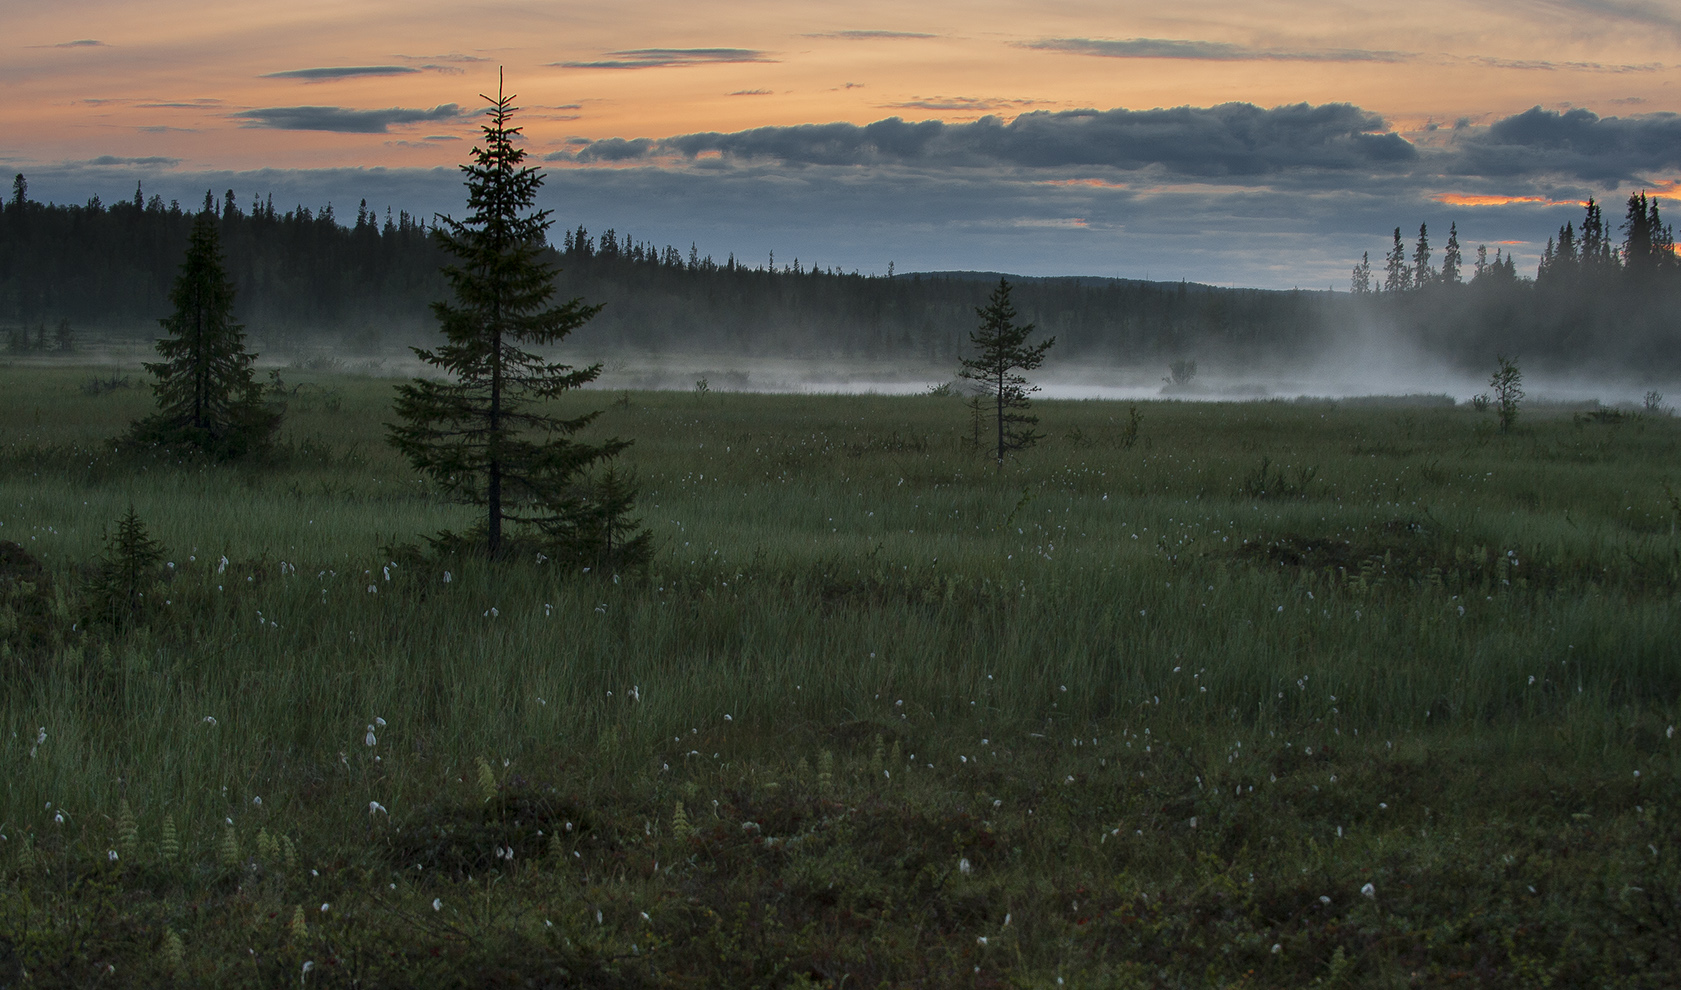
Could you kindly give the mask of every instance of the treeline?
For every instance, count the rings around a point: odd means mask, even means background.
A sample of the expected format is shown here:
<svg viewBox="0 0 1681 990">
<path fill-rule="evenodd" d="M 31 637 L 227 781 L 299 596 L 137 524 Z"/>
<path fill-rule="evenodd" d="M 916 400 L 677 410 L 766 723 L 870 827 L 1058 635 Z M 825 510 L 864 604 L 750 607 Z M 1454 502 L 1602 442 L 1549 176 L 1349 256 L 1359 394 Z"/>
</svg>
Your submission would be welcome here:
<svg viewBox="0 0 1681 990">
<path fill-rule="evenodd" d="M 425 340 L 436 331 L 429 304 L 447 294 L 429 224 L 405 213 L 378 215 L 361 206 L 353 222 L 341 223 L 330 206 L 315 212 L 301 205 L 280 213 L 269 199 L 241 203 L 232 191 L 206 198 L 201 211 L 143 195 L 111 204 L 49 205 L 27 199 L 27 182 L 19 175 L 0 219 L 0 323 L 33 343 L 40 325 L 151 333 L 156 319 L 170 310 L 167 296 L 199 211 L 217 217 L 228 273 L 236 288 L 236 316 L 262 346 L 328 345 L 367 349 Z M 979 273 L 881 277 L 768 259 L 755 265 L 647 243 L 611 230 L 593 234 L 582 227 L 566 231 L 551 260 L 561 267 L 557 293 L 604 304 L 602 313 L 574 337 L 579 348 L 919 359 L 955 364 L 996 276 Z M 1326 326 L 1326 294 L 1219 288 L 1184 283 L 1068 278 L 1019 280 L 1016 297 L 1021 315 L 1060 339 L 1058 358 L 1120 362 L 1209 354 L 1296 350 L 1314 344 Z"/>
<path fill-rule="evenodd" d="M 427 223 L 404 212 L 379 218 L 362 204 L 352 225 L 341 224 L 330 205 L 317 212 L 301 205 L 280 213 L 270 198 L 241 205 L 230 189 L 220 200 L 207 191 L 201 211 L 146 196 L 138 185 L 132 199 L 104 205 L 97 196 L 84 205 L 47 205 L 27 199 L 26 179 L 19 174 L 0 217 L 0 324 L 14 328 L 70 323 L 80 332 L 92 328 L 151 332 L 157 319 L 170 313 L 169 290 L 177 274 L 197 215 L 205 211 L 217 218 L 228 271 L 236 289 L 238 318 L 266 339 L 324 331 L 369 344 L 388 331 L 411 331 L 430 321 L 428 303 L 445 292 L 438 270 L 442 257 L 430 239 Z"/>
<path fill-rule="evenodd" d="M 1464 262 L 1455 224 L 1450 230 L 1439 268 L 1434 263 L 1427 227 L 1422 225 L 1409 255 L 1398 227 L 1381 273 L 1374 271 L 1368 254 L 1353 270 L 1351 283 L 1358 315 L 1396 333 L 1413 338 L 1432 352 L 1462 363 L 1486 362 L 1492 354 L 1522 355 L 1533 364 L 1556 369 L 1640 370 L 1656 376 L 1681 372 L 1681 268 L 1671 227 L 1663 222 L 1656 198 L 1639 193 L 1628 198 L 1622 222 L 1613 229 L 1596 201 L 1589 199 L 1580 225 L 1570 221 L 1550 238 L 1533 278 L 1518 273 L 1513 259 L 1497 248 L 1493 259 L 1481 245 L 1469 265 Z"/>
<path fill-rule="evenodd" d="M 604 304 L 602 312 L 574 336 L 580 345 L 658 351 L 703 350 L 788 356 L 899 357 L 956 364 L 998 273 L 948 273 L 879 277 L 792 262 L 747 265 L 732 255 L 722 262 L 689 250 L 640 242 L 609 229 L 595 236 L 582 227 L 565 233 L 560 248 L 559 292 Z M 1089 278 L 1025 278 L 1016 280 L 1015 300 L 1022 318 L 1058 338 L 1058 358 L 1119 363 L 1191 354 L 1207 348 L 1230 353 L 1297 350 L 1317 342 L 1326 325 L 1326 294 L 1217 288 L 1200 285 Z"/>
</svg>

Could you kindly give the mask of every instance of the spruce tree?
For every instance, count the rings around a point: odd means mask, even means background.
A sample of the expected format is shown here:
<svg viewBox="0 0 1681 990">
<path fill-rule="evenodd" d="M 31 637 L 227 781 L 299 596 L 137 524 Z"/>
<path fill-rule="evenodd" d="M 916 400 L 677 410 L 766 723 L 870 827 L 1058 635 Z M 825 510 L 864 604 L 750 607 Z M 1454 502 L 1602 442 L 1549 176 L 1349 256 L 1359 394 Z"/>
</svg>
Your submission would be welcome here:
<svg viewBox="0 0 1681 990">
<path fill-rule="evenodd" d="M 1411 274 L 1406 261 L 1405 249 L 1401 239 L 1400 227 L 1394 229 L 1392 249 L 1386 258 L 1384 292 L 1401 292 L 1410 288 Z"/>
<path fill-rule="evenodd" d="M 1034 324 L 1019 325 L 1014 322 L 1017 314 L 1010 300 L 1011 285 L 1002 277 L 985 307 L 975 309 L 981 321 L 979 328 L 970 334 L 970 341 L 978 350 L 977 357 L 961 359 L 960 377 L 974 381 L 978 393 L 986 397 L 993 406 L 996 431 L 996 457 L 1000 471 L 1007 451 L 1029 448 L 1042 437 L 1033 430 L 1038 418 L 1022 411 L 1029 407 L 1029 395 L 1039 390 L 1016 372 L 1036 369 L 1041 364 L 1045 353 L 1055 342 L 1054 337 L 1035 345 L 1028 345 L 1025 340 L 1035 328 Z"/>
<path fill-rule="evenodd" d="M 1363 295 L 1371 293 L 1372 289 L 1371 280 L 1372 275 L 1368 252 L 1363 252 L 1361 262 L 1353 268 L 1351 280 L 1351 292 L 1356 295 Z"/>
<path fill-rule="evenodd" d="M 281 417 L 266 406 L 263 387 L 253 376 L 254 355 L 246 351 L 243 327 L 233 322 L 234 289 L 223 268 L 214 208 L 200 214 L 193 228 L 184 261 L 171 292 L 174 314 L 158 321 L 169 335 L 156 341 L 156 349 L 163 360 L 144 366 L 157 380 L 152 387 L 161 411 L 134 424 L 129 434 L 132 442 L 195 450 L 227 459 L 266 449 Z"/>
<path fill-rule="evenodd" d="M 417 379 L 398 387 L 394 410 L 399 422 L 388 425 L 388 441 L 456 501 L 485 509 L 478 531 L 466 537 L 444 532 L 433 544 L 450 549 L 471 545 L 496 558 L 508 551 L 507 523 L 533 527 L 545 549 L 588 561 L 612 541 L 615 554 L 637 538 L 620 524 L 603 520 L 602 506 L 590 502 L 587 472 L 630 446 L 618 438 L 590 444 L 574 437 L 597 419 L 599 410 L 565 418 L 544 412 L 540 404 L 597 379 L 601 364 L 578 368 L 551 362 L 525 348 L 557 343 L 600 310 L 577 299 L 553 306 L 555 268 L 543 259 L 550 212 L 533 209 L 543 178 L 539 170 L 522 164 L 527 153 L 515 143 L 522 129 L 510 124 L 517 109 L 500 88 L 482 128 L 484 142 L 462 168 L 468 193 L 468 215 L 462 220 L 440 215 L 433 234 L 436 244 L 456 261 L 442 270 L 455 298 L 432 304 L 446 341 L 435 350 L 414 348 L 417 357 L 449 375 L 446 380 Z M 630 507 L 622 483 L 615 483 L 611 511 L 620 517 Z"/>
<path fill-rule="evenodd" d="M 1442 283 L 1448 285 L 1458 285 L 1462 283 L 1462 253 L 1457 234 L 1457 227 L 1456 222 L 1450 224 L 1450 233 L 1445 248 L 1442 268 L 1439 278 Z"/>
<path fill-rule="evenodd" d="M 1427 224 L 1421 224 L 1418 238 L 1413 255 L 1412 283 L 1415 288 L 1424 288 L 1434 280 L 1434 273 L 1430 263 L 1431 253 L 1427 235 Z"/>
</svg>

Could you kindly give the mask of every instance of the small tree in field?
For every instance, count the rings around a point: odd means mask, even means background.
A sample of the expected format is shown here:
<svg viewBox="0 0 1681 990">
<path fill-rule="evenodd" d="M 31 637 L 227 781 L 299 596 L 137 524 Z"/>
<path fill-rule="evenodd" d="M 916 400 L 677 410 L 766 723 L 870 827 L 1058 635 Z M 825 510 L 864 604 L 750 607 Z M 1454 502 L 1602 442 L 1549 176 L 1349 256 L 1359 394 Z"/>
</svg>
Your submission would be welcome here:
<svg viewBox="0 0 1681 990">
<path fill-rule="evenodd" d="M 598 558 L 598 543 L 612 542 L 614 556 L 633 545 L 646 551 L 647 541 L 602 518 L 603 505 L 591 500 L 588 471 L 630 445 L 614 438 L 594 445 L 572 438 L 600 415 L 599 410 L 565 418 L 542 411 L 539 405 L 596 379 L 602 365 L 579 368 L 553 363 L 524 348 L 560 342 L 600 310 L 577 299 L 551 306 L 555 269 L 543 259 L 550 212 L 532 210 L 543 178 L 537 169 L 522 165 L 526 152 L 514 144 L 521 131 L 509 123 L 516 109 L 499 88 L 483 127 L 484 144 L 461 169 L 466 175 L 469 213 L 463 221 L 440 216 L 434 239 L 456 262 L 443 269 L 455 299 L 432 304 L 446 341 L 435 350 L 414 348 L 417 357 L 449 374 L 447 380 L 416 379 L 399 387 L 394 410 L 400 422 L 388 425 L 388 441 L 457 501 L 485 508 L 481 532 L 468 539 L 493 558 L 505 554 L 508 523 L 533 526 L 545 547 L 576 560 Z M 610 502 L 621 517 L 631 502 L 616 475 Z M 435 544 L 460 545 L 464 538 L 445 532 Z"/>
<path fill-rule="evenodd" d="M 157 565 L 163 556 L 163 546 L 149 536 L 131 505 L 126 514 L 119 522 L 115 533 L 106 533 L 104 551 L 97 564 L 97 569 L 87 588 L 92 619 L 120 632 L 147 609 L 146 593 L 157 581 Z"/>
<path fill-rule="evenodd" d="M 161 411 L 134 424 L 129 437 L 134 442 L 192 449 L 220 457 L 236 457 L 267 448 L 281 417 L 266 405 L 263 386 L 253 378 L 252 365 L 256 356 L 245 351 L 243 327 L 232 321 L 234 290 L 223 269 L 216 218 L 208 211 L 197 218 L 179 274 L 170 293 L 176 312 L 159 322 L 168 335 L 155 343 L 162 361 L 144 365 L 157 379 L 153 386 Z"/>
<path fill-rule="evenodd" d="M 975 358 L 962 358 L 959 376 L 974 382 L 977 393 L 985 397 L 993 407 L 996 430 L 995 456 L 1000 470 L 1007 451 L 1029 448 L 1042 437 L 1033 430 L 1038 418 L 1022 411 L 1029 407 L 1029 395 L 1039 390 L 1017 372 L 1040 367 L 1045 352 L 1055 343 L 1054 337 L 1035 345 L 1028 345 L 1025 340 L 1035 328 L 1034 324 L 1019 325 L 1014 322 L 1017 314 L 1010 301 L 1011 285 L 1002 277 L 985 307 L 976 310 L 981 322 L 979 328 L 970 334 L 970 341 L 979 352 Z"/>
<path fill-rule="evenodd" d="M 1518 415 L 1519 404 L 1524 396 L 1521 386 L 1522 375 L 1516 363 L 1500 355 L 1497 370 L 1492 377 L 1490 383 L 1497 410 L 1501 432 L 1509 431 L 1515 423 Z"/>
</svg>

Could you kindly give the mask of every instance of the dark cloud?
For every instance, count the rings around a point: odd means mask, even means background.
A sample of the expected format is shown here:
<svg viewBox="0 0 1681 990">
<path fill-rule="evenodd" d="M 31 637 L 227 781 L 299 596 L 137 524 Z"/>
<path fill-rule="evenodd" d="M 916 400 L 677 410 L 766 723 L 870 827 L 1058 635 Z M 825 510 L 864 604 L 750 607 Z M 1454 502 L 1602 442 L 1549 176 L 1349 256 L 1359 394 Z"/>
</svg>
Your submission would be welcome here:
<svg viewBox="0 0 1681 990">
<path fill-rule="evenodd" d="M 86 161 L 82 164 L 101 167 L 118 166 L 172 166 L 180 164 L 181 159 L 177 158 L 157 156 L 143 157 L 123 157 L 108 155 L 102 155 Z"/>
<path fill-rule="evenodd" d="M 81 39 L 57 44 L 50 47 L 63 48 L 106 47 L 110 47 L 104 42 L 93 39 Z"/>
<path fill-rule="evenodd" d="M 224 101 L 220 99 L 207 98 L 198 100 L 143 103 L 135 104 L 141 108 L 194 109 L 207 109 L 221 105 Z"/>
<path fill-rule="evenodd" d="M 934 120 L 912 122 L 894 117 L 863 125 L 844 123 L 772 126 L 731 133 L 698 133 L 662 139 L 612 140 L 587 143 L 573 156 L 578 162 L 617 161 L 666 155 L 692 159 L 707 152 L 738 160 L 771 159 L 794 165 L 903 165 L 921 167 L 986 167 L 1055 168 L 1093 166 L 1131 170 L 1157 166 L 1182 175 L 1203 177 L 1258 176 L 1296 169 L 1395 171 L 1418 156 L 1415 147 L 1388 130 L 1380 117 L 1348 104 L 1292 105 L 1268 109 L 1233 102 L 1209 108 L 1185 107 L 1139 111 L 1121 109 L 1024 112 L 1008 123 L 993 115 L 963 125 Z"/>
<path fill-rule="evenodd" d="M 834 32 L 808 33 L 803 37 L 848 40 L 918 39 L 928 39 L 937 37 L 937 35 L 928 33 L 881 30 L 846 30 Z"/>
<path fill-rule="evenodd" d="M 1538 107 L 1498 120 L 1485 129 L 1466 134 L 1454 145 L 1453 174 L 1499 177 L 1512 176 L 1560 175 L 1590 182 L 1613 184 L 1640 180 L 1657 171 L 1681 167 L 1681 115 L 1665 112 L 1622 117 L 1601 117 L 1585 108 L 1555 111 Z"/>
<path fill-rule="evenodd" d="M 1219 61 L 1398 62 L 1414 57 L 1406 52 L 1357 49 L 1309 49 L 1295 50 L 1252 47 L 1214 41 L 1136 38 L 1112 40 L 1077 38 L 1061 38 L 1019 43 L 1019 47 L 1101 57 L 1143 59 L 1174 59 Z"/>
<path fill-rule="evenodd" d="M 772 95 L 773 91 L 766 89 L 754 89 L 750 90 L 739 90 L 726 94 L 730 96 L 743 96 Z"/>
<path fill-rule="evenodd" d="M 715 64 L 774 62 L 764 51 L 733 48 L 709 48 L 681 49 L 649 48 L 607 52 L 605 59 L 593 61 L 568 61 L 548 64 L 556 67 L 579 68 L 627 69 L 675 67 Z"/>
<path fill-rule="evenodd" d="M 236 119 L 244 120 L 247 127 L 356 133 L 387 133 L 391 125 L 455 119 L 465 116 L 456 104 L 444 104 L 429 110 L 399 107 L 363 110 L 326 106 L 304 106 L 261 108 L 244 111 L 231 115 Z"/>
<path fill-rule="evenodd" d="M 136 131 L 147 133 L 193 133 L 197 132 L 198 128 L 184 128 L 161 125 L 139 126 Z"/>
<path fill-rule="evenodd" d="M 285 78 L 311 80 L 327 80 L 363 76 L 381 76 L 416 73 L 422 70 L 409 66 L 387 65 L 374 65 L 372 66 L 350 66 L 306 68 L 280 71 L 263 74 L 259 78 Z"/>
</svg>

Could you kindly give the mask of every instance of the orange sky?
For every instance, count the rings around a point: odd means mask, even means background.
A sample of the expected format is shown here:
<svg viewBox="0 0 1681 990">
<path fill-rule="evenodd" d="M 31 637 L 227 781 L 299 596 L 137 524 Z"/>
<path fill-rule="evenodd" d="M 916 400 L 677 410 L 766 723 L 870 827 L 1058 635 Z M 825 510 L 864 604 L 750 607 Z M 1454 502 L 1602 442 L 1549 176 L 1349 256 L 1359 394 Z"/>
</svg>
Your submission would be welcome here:
<svg viewBox="0 0 1681 990">
<path fill-rule="evenodd" d="M 459 144 L 425 137 L 470 136 L 471 122 L 399 124 L 383 135 L 245 127 L 233 114 L 262 107 L 326 106 L 356 109 L 474 107 L 501 63 L 529 111 L 525 120 L 534 150 L 558 145 L 568 137 L 635 137 L 837 120 L 860 123 L 889 116 L 954 120 L 1040 109 L 1348 101 L 1408 129 L 1468 116 L 1477 122 L 1535 105 L 1588 107 L 1603 115 L 1679 110 L 1674 3 L 1411 3 L 1383 12 L 1366 3 L 1033 3 L 729 2 L 457 2 L 367 0 L 203 3 L 180 0 L 62 0 L 49 4 L 8 4 L 0 17 L 5 54 L 0 71 L 8 98 L 0 108 L 0 155 L 22 166 L 102 157 L 171 157 L 194 169 L 449 164 L 461 160 Z M 1027 47 L 1047 39 L 1162 39 L 1224 45 L 1241 59 L 1112 58 Z M 552 63 L 599 61 L 615 50 L 748 49 L 763 60 L 631 69 L 565 68 Z M 272 72 L 349 66 L 398 66 L 421 71 L 318 81 L 261 77 Z M 1381 54 L 1350 61 L 1327 60 L 1339 49 Z M 924 34 L 932 37 L 845 36 L 847 31 Z"/>
</svg>

